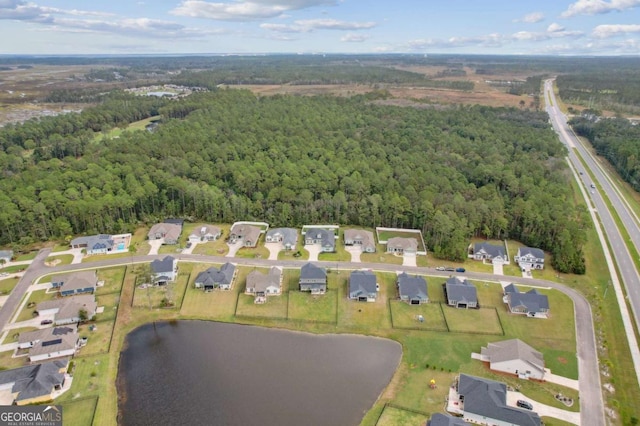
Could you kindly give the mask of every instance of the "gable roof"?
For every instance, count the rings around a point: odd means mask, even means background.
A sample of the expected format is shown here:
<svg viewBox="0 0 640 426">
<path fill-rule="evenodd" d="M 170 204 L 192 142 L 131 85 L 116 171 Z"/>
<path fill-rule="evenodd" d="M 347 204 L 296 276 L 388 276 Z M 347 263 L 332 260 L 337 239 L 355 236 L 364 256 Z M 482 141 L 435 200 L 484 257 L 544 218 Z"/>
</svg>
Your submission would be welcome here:
<svg viewBox="0 0 640 426">
<path fill-rule="evenodd" d="M 428 299 L 427 281 L 423 276 L 413 275 L 414 276 L 409 275 L 405 272 L 402 272 L 397 279 L 400 296 L 407 296 L 410 300 L 418 298 L 419 299 Z"/>
<path fill-rule="evenodd" d="M 18 338 L 19 344 L 21 344 L 38 341 L 48 340 L 71 333 L 75 332 L 77 328 L 74 326 L 58 326 L 60 327 L 47 328 L 41 329 L 25 332 L 20 333 Z"/>
<path fill-rule="evenodd" d="M 529 312 L 536 312 L 549 310 L 548 295 L 540 294 L 536 289 L 532 289 L 525 293 L 520 292 L 518 288 L 512 284 L 509 286 L 505 287 L 505 294 L 508 296 L 509 306 L 525 306 Z"/>
<path fill-rule="evenodd" d="M 418 246 L 418 242 L 416 238 L 394 237 L 388 239 L 387 248 L 400 248 L 404 250 L 417 250 Z"/>
<path fill-rule="evenodd" d="M 163 223 L 154 224 L 151 228 L 148 233 L 149 238 L 155 238 L 156 234 L 160 234 L 164 235 L 164 238 L 170 240 L 177 240 L 182 232 L 182 223 L 178 224 L 174 223 L 163 222 Z"/>
<path fill-rule="evenodd" d="M 97 234 L 99 235 L 86 236 L 82 236 L 74 239 L 70 242 L 71 246 L 87 245 L 87 250 L 112 249 L 114 243 L 111 235 L 105 234 Z"/>
<path fill-rule="evenodd" d="M 314 228 L 306 229 L 305 235 L 305 239 L 311 239 L 315 240 L 320 239 L 322 246 L 326 246 L 335 247 L 335 233 L 333 229 Z"/>
<path fill-rule="evenodd" d="M 500 245 L 493 245 L 486 242 L 482 242 L 474 244 L 474 254 L 481 253 L 485 253 L 492 258 L 499 256 L 505 258 L 504 246 Z"/>
<path fill-rule="evenodd" d="M 466 426 L 472 424 L 465 421 L 461 418 L 443 414 L 441 413 L 436 413 L 431 416 L 431 419 L 427 421 L 427 426 Z"/>
<path fill-rule="evenodd" d="M 80 271 L 60 277 L 57 281 L 59 282 L 63 282 L 61 289 L 61 291 L 73 291 L 90 287 L 95 288 L 97 284 L 97 277 L 95 271 Z"/>
<path fill-rule="evenodd" d="M 291 228 L 275 228 L 270 230 L 266 233 L 267 237 L 272 237 L 276 235 L 282 235 L 282 240 L 283 244 L 288 245 L 295 246 L 297 242 L 298 236 L 297 229 Z"/>
<path fill-rule="evenodd" d="M 504 383 L 472 376 L 464 374 L 460 374 L 458 385 L 458 393 L 464 397 L 464 411 L 474 414 L 522 426 L 541 426 L 540 418 L 537 413 L 529 410 L 525 410 L 507 406 L 506 403 L 507 389 Z"/>
<path fill-rule="evenodd" d="M 370 231 L 359 229 L 345 229 L 344 234 L 344 238 L 345 242 L 347 241 L 362 240 L 362 247 L 375 247 L 375 241 L 373 233 Z"/>
<path fill-rule="evenodd" d="M 32 332 L 27 336 L 23 338 L 27 339 L 29 338 L 32 340 L 25 340 L 25 342 L 34 342 L 34 346 L 29 349 L 29 357 L 34 356 L 69 350 L 75 348 L 78 338 L 75 327 L 68 327 L 57 327 L 40 330 L 43 333 L 35 334 L 30 334 L 37 332 Z M 22 335 L 18 338 L 21 340 L 23 339 Z"/>
<path fill-rule="evenodd" d="M 377 280 L 376 276 L 373 272 L 365 270 L 357 270 L 351 272 L 349 282 L 349 289 L 351 294 L 355 294 L 359 295 L 364 294 L 371 294 L 376 293 L 377 289 L 376 286 Z"/>
<path fill-rule="evenodd" d="M 89 318 L 93 317 L 96 311 L 97 305 L 94 294 L 84 294 L 82 295 L 72 296 L 38 303 L 35 310 L 40 311 L 54 309 L 58 309 L 58 311 L 55 315 L 55 320 L 58 321 L 70 319 L 77 317 L 80 310 L 82 309 L 86 310 Z"/>
<path fill-rule="evenodd" d="M 267 274 L 265 274 L 257 270 L 252 271 L 247 275 L 246 282 L 246 286 L 249 288 L 254 288 L 256 292 L 262 292 L 266 291 L 268 287 L 273 286 L 280 287 L 280 280 L 282 272 L 280 268 L 276 267 L 272 267 Z"/>
<path fill-rule="evenodd" d="M 244 240 L 248 240 L 252 242 L 257 242 L 261 232 L 260 228 L 252 225 L 244 224 L 235 224 L 230 232 L 231 235 L 235 235 L 240 238 Z"/>
<path fill-rule="evenodd" d="M 219 227 L 211 225 L 202 225 L 204 226 L 197 227 L 194 229 L 190 235 L 190 237 L 194 236 L 198 238 L 200 238 L 206 235 L 219 235 L 221 234 L 221 230 Z"/>
<path fill-rule="evenodd" d="M 156 259 L 151 262 L 150 266 L 151 272 L 155 274 L 172 273 L 174 272 L 176 259 L 171 256 L 167 256 L 162 259 Z"/>
<path fill-rule="evenodd" d="M 235 271 L 235 265 L 227 262 L 223 265 L 219 269 L 215 267 L 208 268 L 208 269 L 198 274 L 196 278 L 195 283 L 201 283 L 204 285 L 213 285 L 217 284 L 230 285 L 233 279 Z"/>
<path fill-rule="evenodd" d="M 521 247 L 518 251 L 518 256 L 525 256 L 530 255 L 535 258 L 539 259 L 543 259 L 545 258 L 544 251 L 538 248 L 525 247 Z"/>
<path fill-rule="evenodd" d="M 0 371 L 0 385 L 13 383 L 12 389 L 12 393 L 18 393 L 16 401 L 26 400 L 51 394 L 54 387 L 62 385 L 64 378 L 64 373 L 59 370 L 66 370 L 68 363 L 68 358 L 62 358 L 57 360 L 31 365 L 9 370 Z"/>
<path fill-rule="evenodd" d="M 447 279 L 446 284 L 447 298 L 450 300 L 454 300 L 460 302 L 473 302 L 477 303 L 477 289 L 473 284 L 466 279 L 462 279 L 456 276 L 454 276 Z"/>
<path fill-rule="evenodd" d="M 316 280 L 318 279 L 322 279 L 326 280 L 327 276 L 326 270 L 311 263 L 307 263 L 301 267 L 300 280 L 305 280 L 312 279 Z"/>
<path fill-rule="evenodd" d="M 518 339 L 512 339 L 498 342 L 489 343 L 486 348 L 481 348 L 481 355 L 487 357 L 490 363 L 494 363 L 515 360 L 521 360 L 529 364 L 536 369 L 540 370 L 544 370 L 544 361 L 542 353 L 536 350 L 530 346 Z"/>
</svg>

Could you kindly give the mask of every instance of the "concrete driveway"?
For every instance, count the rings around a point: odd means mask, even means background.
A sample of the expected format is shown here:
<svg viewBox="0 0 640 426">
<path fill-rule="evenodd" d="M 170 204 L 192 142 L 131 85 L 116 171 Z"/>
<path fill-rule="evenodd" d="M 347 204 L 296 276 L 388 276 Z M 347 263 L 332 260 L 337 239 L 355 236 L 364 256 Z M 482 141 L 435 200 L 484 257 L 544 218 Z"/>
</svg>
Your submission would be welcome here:
<svg viewBox="0 0 640 426">
<path fill-rule="evenodd" d="M 403 261 L 402 265 L 405 266 L 409 266 L 416 267 L 417 265 L 416 261 L 417 257 L 416 254 L 412 254 L 404 253 L 403 256 Z"/>
<path fill-rule="evenodd" d="M 537 412 L 540 417 L 546 416 L 562 420 L 576 425 L 580 425 L 580 412 L 572 412 L 543 404 L 537 402 L 529 398 L 518 392 L 507 391 L 507 405 L 517 408 L 516 402 L 520 399 L 525 400 L 531 403 L 533 407 L 533 411 Z"/>
<path fill-rule="evenodd" d="M 234 257 L 238 250 L 243 247 L 242 241 L 241 240 L 233 244 L 226 243 L 228 244 L 229 250 L 225 257 Z"/>
<path fill-rule="evenodd" d="M 362 249 L 358 246 L 345 246 L 345 251 L 349 252 L 351 255 L 351 262 L 354 263 L 360 263 L 361 261 L 360 257 L 362 252 Z"/>
<path fill-rule="evenodd" d="M 158 254 L 159 249 L 162 244 L 164 243 L 164 239 L 158 239 L 156 240 L 151 240 L 147 241 L 150 246 L 150 250 L 148 254 L 150 255 L 154 255 Z"/>
<path fill-rule="evenodd" d="M 192 254 L 192 253 L 195 248 L 200 242 L 199 241 L 197 242 L 191 242 L 191 246 L 187 248 L 188 247 L 183 248 L 181 253 L 186 254 Z"/>
<path fill-rule="evenodd" d="M 314 244 L 310 245 L 305 245 L 305 249 L 309 252 L 309 261 L 318 261 L 318 257 L 321 252 L 321 246 L 318 244 Z"/>
<path fill-rule="evenodd" d="M 278 259 L 278 255 L 281 250 L 284 250 L 284 245 L 280 242 L 272 242 L 270 243 L 265 243 L 264 245 L 269 251 L 269 256 L 268 260 L 276 260 Z"/>
<path fill-rule="evenodd" d="M 493 274 L 496 275 L 504 275 L 503 270 L 503 263 L 501 262 L 494 262 L 492 263 L 493 267 Z"/>
</svg>

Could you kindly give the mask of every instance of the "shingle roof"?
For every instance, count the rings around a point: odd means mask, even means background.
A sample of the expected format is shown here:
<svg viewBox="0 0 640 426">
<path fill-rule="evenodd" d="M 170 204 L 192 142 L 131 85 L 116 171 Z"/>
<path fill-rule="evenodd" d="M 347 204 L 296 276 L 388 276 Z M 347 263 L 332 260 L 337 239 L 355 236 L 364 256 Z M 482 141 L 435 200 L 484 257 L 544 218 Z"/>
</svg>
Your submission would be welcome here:
<svg viewBox="0 0 640 426">
<path fill-rule="evenodd" d="M 468 280 L 453 276 L 446 280 L 446 286 L 447 296 L 449 300 L 454 300 L 460 302 L 477 302 L 477 290 L 475 286 L 470 282 Z"/>
<path fill-rule="evenodd" d="M 538 248 L 525 247 L 521 247 L 520 249 L 519 247 L 519 256 L 524 256 L 529 254 L 534 257 L 539 259 L 543 259 L 545 258 L 544 251 Z"/>
<path fill-rule="evenodd" d="M 244 224 L 237 224 L 233 226 L 229 234 L 235 235 L 244 240 L 248 240 L 254 243 L 257 242 L 261 232 L 260 228 L 252 225 Z"/>
<path fill-rule="evenodd" d="M 463 374 L 460 374 L 458 386 L 458 393 L 464 397 L 464 411 L 478 415 L 522 426 L 541 426 L 540 418 L 537 413 L 530 411 L 507 406 L 506 401 L 507 389 L 504 383 Z"/>
<path fill-rule="evenodd" d="M 114 243 L 111 235 L 105 234 L 97 234 L 99 235 L 86 236 L 82 236 L 74 239 L 70 242 L 71 246 L 87 245 L 87 250 L 112 249 Z"/>
<path fill-rule="evenodd" d="M 246 280 L 246 284 L 247 288 L 254 288 L 256 292 L 264 292 L 268 287 L 273 286 L 279 287 L 282 270 L 276 267 L 272 267 L 267 274 L 265 274 L 257 270 L 250 272 L 247 276 Z"/>
<path fill-rule="evenodd" d="M 162 259 L 156 259 L 152 261 L 150 265 L 152 273 L 157 274 L 168 273 L 172 273 L 174 270 L 174 263 L 176 259 L 171 256 L 167 256 Z"/>
<path fill-rule="evenodd" d="M 311 263 L 307 263 L 301 267 L 300 280 L 311 279 L 326 279 L 327 275 L 326 270 L 315 265 Z"/>
<path fill-rule="evenodd" d="M 548 295 L 540 294 L 536 289 L 532 289 L 525 293 L 520 292 L 518 288 L 512 284 L 509 286 L 505 287 L 505 293 L 507 294 L 509 302 L 509 306 L 513 307 L 516 306 L 525 306 L 529 312 L 536 312 L 549 310 Z"/>
<path fill-rule="evenodd" d="M 295 246 L 297 242 L 298 236 L 297 229 L 291 228 L 276 228 L 270 229 L 267 233 L 267 237 L 272 237 L 276 235 L 282 235 L 282 240 L 283 244 L 288 245 Z"/>
<path fill-rule="evenodd" d="M 357 270 L 350 273 L 349 286 L 350 294 L 355 294 L 359 295 L 376 293 L 377 289 L 376 287 L 377 279 L 375 274 L 370 271 Z"/>
<path fill-rule="evenodd" d="M 414 276 L 408 275 L 405 271 L 399 275 L 397 280 L 398 284 L 399 292 L 401 296 L 407 296 L 409 300 L 416 299 L 428 299 L 427 286 L 426 280 L 423 276 L 413 275 Z"/>
<path fill-rule="evenodd" d="M 216 285 L 230 285 L 232 281 L 235 271 L 235 265 L 230 263 L 226 263 L 219 268 L 212 267 L 200 273 L 196 278 L 195 283 L 200 283 L 205 286 L 209 285 L 211 286 Z"/>
<path fill-rule="evenodd" d="M 465 421 L 461 418 L 443 414 L 439 413 L 436 413 L 431 416 L 431 419 L 427 421 L 427 426 L 466 426 L 472 424 Z"/>
<path fill-rule="evenodd" d="M 155 234 L 163 234 L 165 239 L 170 240 L 177 240 L 182 232 L 182 224 L 170 223 L 162 223 L 154 224 L 151 228 L 148 233 L 149 238 L 155 238 Z"/>
<path fill-rule="evenodd" d="M 13 383 L 12 389 L 12 393 L 19 393 L 16 398 L 16 401 L 26 400 L 43 396 L 50 394 L 55 386 L 61 386 L 64 380 L 64 373 L 59 371 L 66 368 L 69 362 L 67 357 L 56 360 L 40 364 L 31 365 L 9 370 L 0 371 L 0 385 Z"/>
<path fill-rule="evenodd" d="M 504 246 L 500 245 L 494 245 L 484 242 L 474 244 L 474 254 L 483 252 L 487 254 L 493 258 L 498 256 L 505 257 Z"/>
<path fill-rule="evenodd" d="M 310 238 L 316 240 L 321 239 L 321 245 L 325 247 L 335 247 L 335 233 L 333 229 L 311 228 L 306 230 L 305 235 L 305 239 Z"/>
<path fill-rule="evenodd" d="M 75 348 L 77 341 L 76 327 L 55 327 L 44 329 L 39 335 L 31 334 L 25 338 L 31 338 L 31 340 L 24 341 L 35 342 L 29 351 L 29 356 L 35 356 L 55 352 L 64 351 Z M 22 340 L 22 336 L 20 336 L 20 340 Z"/>
<path fill-rule="evenodd" d="M 387 244 L 387 248 L 401 248 L 404 250 L 417 250 L 418 246 L 418 242 L 416 238 L 394 237 L 388 240 Z"/>
<path fill-rule="evenodd" d="M 375 247 L 375 241 L 373 233 L 369 231 L 358 229 L 345 229 L 344 234 L 344 238 L 345 242 L 348 241 L 361 240 L 363 247 Z"/>
<path fill-rule="evenodd" d="M 194 229 L 190 235 L 190 237 L 195 237 L 200 238 L 204 236 L 209 234 L 213 235 L 217 235 L 221 234 L 221 229 L 218 227 L 211 225 L 202 225 L 204 226 L 197 227 Z"/>
<path fill-rule="evenodd" d="M 508 340 L 499 342 L 489 343 L 486 348 L 481 348 L 481 355 L 488 357 L 490 363 L 514 360 L 523 360 L 539 370 L 544 370 L 544 361 L 542 353 L 541 353 L 525 343 L 518 339 Z"/>
<path fill-rule="evenodd" d="M 41 302 L 37 305 L 36 310 L 41 311 L 58 308 L 58 311 L 55 315 L 55 320 L 58 321 L 70 319 L 78 316 L 78 312 L 82 309 L 86 310 L 89 318 L 94 317 L 97 306 L 94 294 L 85 294 Z"/>
<path fill-rule="evenodd" d="M 63 283 L 61 291 L 69 291 L 87 288 L 91 287 L 95 289 L 97 282 L 97 277 L 95 271 L 79 271 L 62 277 L 57 281 L 62 281 Z"/>
</svg>

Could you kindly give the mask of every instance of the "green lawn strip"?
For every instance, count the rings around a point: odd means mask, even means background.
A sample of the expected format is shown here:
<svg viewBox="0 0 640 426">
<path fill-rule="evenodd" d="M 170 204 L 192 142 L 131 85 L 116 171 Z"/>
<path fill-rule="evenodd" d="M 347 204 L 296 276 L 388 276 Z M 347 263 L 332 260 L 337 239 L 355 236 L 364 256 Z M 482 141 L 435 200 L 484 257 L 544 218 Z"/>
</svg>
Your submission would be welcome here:
<svg viewBox="0 0 640 426">
<path fill-rule="evenodd" d="M 451 332 L 487 334 L 498 335 L 502 336 L 503 334 L 498 315 L 495 308 L 465 309 L 458 309 L 447 306 L 443 306 L 443 310 L 446 321 Z"/>
<path fill-rule="evenodd" d="M 331 253 L 320 253 L 318 257 L 318 261 L 340 261 L 347 262 L 351 261 L 351 254 L 345 250 L 344 245 L 339 242 L 341 241 L 336 241 L 335 252 Z"/>
<path fill-rule="evenodd" d="M 39 290 L 31 293 L 27 302 L 24 306 L 18 317 L 16 322 L 19 322 L 31 319 L 35 317 L 34 313 L 36 309 L 37 304 L 44 301 L 48 300 L 52 300 L 56 298 L 56 293 L 48 293 L 44 290 Z M 28 306 L 33 303 L 32 307 Z"/>
<path fill-rule="evenodd" d="M 29 364 L 27 356 L 16 357 L 16 358 L 12 357 L 14 351 L 4 351 L 0 353 L 0 365 L 2 369 L 12 369 L 21 367 Z"/>
<path fill-rule="evenodd" d="M 6 295 L 10 293 L 16 285 L 18 283 L 19 279 L 18 277 L 10 277 L 12 278 L 8 278 L 0 280 L 0 295 Z"/>
<path fill-rule="evenodd" d="M 14 261 L 27 261 L 35 259 L 38 253 L 38 251 L 33 251 L 26 253 L 16 254 Z"/>
<path fill-rule="evenodd" d="M 268 249 L 262 245 L 253 248 L 245 247 L 240 248 L 236 253 L 235 257 L 241 258 L 258 259 L 268 259 L 270 254 Z"/>
<path fill-rule="evenodd" d="M 423 426 L 429 418 L 429 415 L 423 414 L 392 406 L 386 405 L 375 426 Z"/>
<path fill-rule="evenodd" d="M 328 290 L 326 294 L 320 295 L 313 295 L 307 292 L 301 292 L 296 289 L 290 289 L 289 294 L 288 319 L 317 322 L 336 323 L 337 319 L 337 306 L 338 290 Z"/>
<path fill-rule="evenodd" d="M 375 253 L 362 253 L 360 257 L 362 262 L 370 262 L 390 264 L 402 265 L 403 260 L 402 256 L 398 256 L 394 254 L 386 252 L 386 245 L 377 244 Z M 417 256 L 420 257 L 425 257 L 423 256 Z"/>
<path fill-rule="evenodd" d="M 60 255 L 54 255 L 48 256 L 45 260 L 45 264 L 48 266 L 58 266 L 67 265 L 71 264 L 74 258 L 75 257 L 71 254 L 64 254 Z"/>
<path fill-rule="evenodd" d="M 29 265 L 25 265 L 21 264 L 19 265 L 12 265 L 7 267 L 1 268 L 0 269 L 0 273 L 13 273 L 25 271 L 28 266 Z"/>
<path fill-rule="evenodd" d="M 108 371 L 110 356 L 107 354 L 88 356 L 84 354 L 84 347 L 80 353 L 73 358 L 72 362 L 74 363 L 73 378 L 71 389 L 56 400 L 56 404 L 62 404 L 71 403 L 80 398 L 95 397 L 101 396 L 105 394 L 109 388 L 115 388 L 115 381 L 108 381 Z M 93 409 L 90 414 L 93 418 Z M 115 425 L 115 419 L 111 422 Z"/>
<path fill-rule="evenodd" d="M 419 305 L 410 305 L 405 302 L 398 300 L 389 300 L 390 305 L 393 327 L 397 328 L 438 331 L 447 332 L 447 326 L 439 303 L 431 303 Z M 418 315 L 422 315 L 423 320 L 421 323 L 418 319 Z"/>
<path fill-rule="evenodd" d="M 545 342 L 540 342 L 540 344 L 533 339 L 530 343 L 545 348 L 540 351 L 543 353 L 545 363 L 545 367 L 550 369 L 553 374 L 573 379 L 578 379 L 578 358 L 575 349 L 569 351 L 565 351 L 549 348 L 545 346 Z"/>
<path fill-rule="evenodd" d="M 222 237 L 219 240 L 211 242 L 201 243 L 197 244 L 193 249 L 192 253 L 210 256 L 225 256 L 229 251 L 229 247 Z"/>
<path fill-rule="evenodd" d="M 158 254 L 162 254 L 171 255 L 178 254 L 182 252 L 182 248 L 181 246 L 177 244 L 172 245 L 166 244 L 164 244 L 160 246 L 158 250 Z"/>
<path fill-rule="evenodd" d="M 9 330 L 9 331 L 5 339 L 2 343 L 3 344 L 18 342 L 19 337 L 20 333 L 36 330 L 38 328 L 34 327 L 23 327 L 21 328 L 13 329 Z"/>
<path fill-rule="evenodd" d="M 69 250 L 70 249 L 70 245 L 66 243 L 56 243 L 56 244 L 51 251 L 53 253 L 55 253 Z"/>
<path fill-rule="evenodd" d="M 113 327 L 115 322 L 114 320 L 105 320 L 107 321 L 98 320 L 83 324 L 78 327 L 78 336 L 88 338 L 87 345 L 80 349 L 79 354 L 83 356 L 87 356 L 105 353 L 109 350 Z"/>
<path fill-rule="evenodd" d="M 104 281 L 104 285 L 97 288 L 96 293 L 97 295 L 113 293 L 115 292 L 120 293 L 124 280 L 126 266 L 121 266 L 117 267 L 98 269 L 97 272 L 97 276 L 99 281 Z"/>
<path fill-rule="evenodd" d="M 74 400 L 70 400 L 62 404 L 63 421 L 63 425 L 76 426 L 92 426 L 94 414 L 98 399 L 98 395 Z"/>
<path fill-rule="evenodd" d="M 119 292 L 96 296 L 96 302 L 98 307 L 103 307 L 104 311 L 96 315 L 96 320 L 100 321 L 113 320 L 115 319 L 120 298 L 120 293 Z"/>
<path fill-rule="evenodd" d="M 421 232 L 397 231 L 384 230 L 378 232 L 378 241 L 387 241 L 391 238 L 397 237 L 408 238 L 415 238 L 418 242 L 418 251 L 424 251 L 426 250 L 423 244 L 423 240 Z"/>
<path fill-rule="evenodd" d="M 101 261 L 114 259 L 118 259 L 129 258 L 136 254 L 147 254 L 148 250 L 145 252 L 133 253 L 129 252 L 125 252 L 109 254 L 98 254 L 94 255 L 86 256 L 82 258 L 82 263 L 88 263 Z M 140 246 L 137 247 L 140 248 Z"/>
</svg>

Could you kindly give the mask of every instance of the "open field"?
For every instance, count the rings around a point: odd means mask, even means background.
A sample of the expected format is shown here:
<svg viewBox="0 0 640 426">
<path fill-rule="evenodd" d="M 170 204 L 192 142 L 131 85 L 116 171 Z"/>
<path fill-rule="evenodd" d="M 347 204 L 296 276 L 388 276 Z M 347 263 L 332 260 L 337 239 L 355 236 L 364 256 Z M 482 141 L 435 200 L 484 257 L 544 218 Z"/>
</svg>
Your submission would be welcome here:
<svg viewBox="0 0 640 426">
<path fill-rule="evenodd" d="M 127 268 L 126 266 L 120 266 L 120 267 L 97 269 L 97 276 L 99 281 L 104 281 L 104 285 L 97 288 L 96 293 L 97 295 L 113 293 L 120 293 L 124 280 L 124 278 Z"/>
<path fill-rule="evenodd" d="M 103 295 L 97 295 L 96 300 L 98 307 L 104 307 L 104 311 L 96 315 L 96 319 L 100 321 L 111 320 L 115 320 L 116 315 L 120 296 L 120 292 L 116 293 L 112 293 Z"/>
<path fill-rule="evenodd" d="M 62 405 L 63 416 L 64 424 L 76 426 L 91 426 L 93 422 L 93 418 L 96 406 L 98 402 L 98 398 L 96 395 L 95 397 L 91 397 L 68 401 Z"/>
<path fill-rule="evenodd" d="M 443 306 L 444 317 L 451 332 L 488 334 L 499 335 L 503 335 L 503 332 L 496 309 L 492 308 L 468 309 L 458 309 L 447 306 Z"/>
<path fill-rule="evenodd" d="M 83 356 L 95 355 L 96 354 L 105 353 L 109 351 L 113 329 L 115 322 L 114 320 L 101 321 L 98 316 L 98 321 L 94 321 L 89 323 L 80 325 L 78 328 L 78 335 L 81 337 L 88 337 L 87 345 L 80 349 L 79 354 Z M 92 331 L 89 327 L 93 326 Z"/>
<path fill-rule="evenodd" d="M 381 415 L 376 424 L 376 426 L 395 426 L 399 425 L 414 426 L 423 426 L 430 417 L 425 414 L 421 414 L 388 405 L 386 405 Z"/>
<path fill-rule="evenodd" d="M 301 292 L 296 289 L 290 289 L 288 296 L 289 300 L 288 313 L 288 319 L 295 320 L 299 320 L 316 322 L 337 323 L 337 306 L 338 292 L 335 290 L 328 290 L 326 294 L 322 295 L 313 295 L 307 292 Z"/>
<path fill-rule="evenodd" d="M 18 283 L 19 279 L 18 277 L 10 277 L 12 278 L 7 278 L 0 280 L 0 295 L 5 295 L 10 293 L 16 285 Z"/>
<path fill-rule="evenodd" d="M 35 317 L 34 313 L 38 303 L 48 300 L 52 300 L 56 298 L 57 293 L 48 293 L 44 290 L 39 290 L 31 293 L 27 302 L 17 318 L 17 322 L 19 322 L 31 319 Z"/>
<path fill-rule="evenodd" d="M 440 303 L 431 303 L 420 305 L 410 305 L 405 302 L 398 300 L 389 300 L 392 319 L 393 327 L 397 328 L 427 330 L 440 331 L 444 332 L 448 331 L 447 325 L 445 321 Z M 418 315 L 422 315 L 423 321 L 418 320 Z"/>
</svg>

